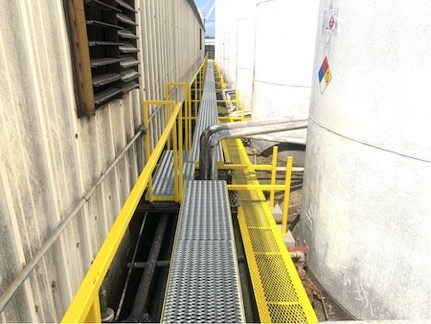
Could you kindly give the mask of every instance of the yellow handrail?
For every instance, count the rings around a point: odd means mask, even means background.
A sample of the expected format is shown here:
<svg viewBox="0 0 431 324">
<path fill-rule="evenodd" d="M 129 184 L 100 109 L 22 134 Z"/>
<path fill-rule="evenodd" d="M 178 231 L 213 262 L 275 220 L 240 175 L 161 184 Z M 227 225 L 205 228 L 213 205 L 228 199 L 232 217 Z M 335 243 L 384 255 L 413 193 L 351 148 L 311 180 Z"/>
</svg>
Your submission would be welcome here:
<svg viewBox="0 0 431 324">
<path fill-rule="evenodd" d="M 143 104 L 143 116 L 144 126 L 147 131 L 147 135 L 145 138 L 145 157 L 149 157 L 151 153 L 150 141 L 151 141 L 149 130 L 150 129 L 149 120 L 149 106 L 156 105 L 165 107 L 165 117 L 168 121 L 171 111 L 173 110 L 175 103 L 174 101 L 165 100 L 163 101 L 145 101 Z M 150 177 L 148 185 L 148 199 L 151 203 L 154 199 L 153 190 L 152 177 Z M 167 141 L 168 145 L 166 146 L 170 147 L 170 142 L 171 136 L 168 136 Z"/>
<path fill-rule="evenodd" d="M 192 126 L 191 121 L 191 88 L 190 83 L 184 82 L 165 82 L 164 92 L 165 100 L 169 100 L 169 88 L 173 86 L 179 86 L 184 88 L 184 118 L 179 119 L 185 121 L 185 145 L 186 149 L 190 150 L 192 146 L 192 139 L 191 130 Z"/>
<path fill-rule="evenodd" d="M 271 184 L 231 184 L 227 185 L 227 190 L 235 190 L 239 191 L 243 190 L 250 191 L 255 190 L 270 191 L 270 199 L 269 204 L 270 208 L 274 208 L 275 191 L 284 191 L 281 233 L 284 237 L 287 233 L 288 214 L 291 180 L 293 162 L 293 158 L 290 156 L 287 157 L 286 165 L 285 182 L 284 184 L 275 185 L 278 150 L 276 145 L 273 150 L 273 159 L 271 165 L 240 164 L 227 164 L 218 166 L 218 169 L 227 169 L 258 170 L 272 170 L 271 179 Z"/>
<path fill-rule="evenodd" d="M 176 122 L 177 117 L 181 108 L 181 104 L 177 104 L 157 144 L 149 157 L 145 166 L 109 232 L 91 266 L 83 280 L 68 309 L 62 319 L 62 323 L 101 322 L 101 318 L 99 306 L 99 298 L 98 293 L 103 281 L 125 233 L 130 221 L 149 182 L 152 174 L 161 155 L 168 138 Z"/>
</svg>

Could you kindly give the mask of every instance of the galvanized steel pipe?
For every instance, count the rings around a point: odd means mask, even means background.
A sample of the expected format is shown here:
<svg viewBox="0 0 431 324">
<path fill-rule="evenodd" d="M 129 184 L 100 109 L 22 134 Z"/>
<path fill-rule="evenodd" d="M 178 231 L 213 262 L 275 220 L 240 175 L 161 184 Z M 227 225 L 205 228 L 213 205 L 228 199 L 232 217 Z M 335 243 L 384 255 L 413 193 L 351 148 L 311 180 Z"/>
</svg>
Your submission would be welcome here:
<svg viewBox="0 0 431 324">
<path fill-rule="evenodd" d="M 216 148 L 219 142 L 223 139 L 228 138 L 245 137 L 253 135 L 273 133 L 277 132 L 301 129 L 307 128 L 309 122 L 305 119 L 299 120 L 275 120 L 272 119 L 268 120 L 263 120 L 247 122 L 230 123 L 221 125 L 214 125 L 207 128 L 208 132 L 202 135 L 200 145 L 201 143 L 200 168 L 200 179 L 210 179 L 217 180 L 216 155 Z"/>
<path fill-rule="evenodd" d="M 141 322 L 145 314 L 146 305 L 148 301 L 149 294 L 151 283 L 152 283 L 156 267 L 157 267 L 157 261 L 163 241 L 164 236 L 168 222 L 169 218 L 169 214 L 165 213 L 161 217 L 159 221 L 149 253 L 147 262 L 142 275 L 136 295 L 133 304 L 131 312 L 126 321 L 129 322 L 129 321 L 134 322 L 136 321 Z"/>
<path fill-rule="evenodd" d="M 202 133 L 200 139 L 200 148 L 199 163 L 200 179 L 208 179 L 209 151 L 209 138 L 214 134 L 218 132 L 240 129 L 245 129 L 254 127 L 265 126 L 269 126 L 292 122 L 292 119 L 282 119 L 279 118 L 275 119 L 261 119 L 243 122 L 235 122 L 218 125 L 213 125 L 206 128 Z M 302 120 L 298 120 L 295 122 L 307 122 L 307 119 L 303 119 Z M 264 133 L 254 133 L 250 135 L 262 134 Z"/>
<path fill-rule="evenodd" d="M 123 150 L 104 172 L 97 181 L 83 196 L 77 205 L 57 228 L 54 232 L 45 242 L 23 269 L 15 279 L 4 292 L 0 297 L 0 312 L 1 314 L 22 285 L 42 258 L 52 246 L 68 225 L 77 215 L 81 209 L 100 185 L 106 177 L 128 150 L 141 135 L 145 134 L 145 130 L 141 125 L 140 128 Z"/>
<path fill-rule="evenodd" d="M 304 129 L 308 127 L 308 121 L 300 120 L 302 121 L 295 121 L 281 122 L 280 124 L 272 125 L 270 129 L 268 126 L 263 126 L 249 127 L 230 130 L 226 130 L 218 132 L 214 134 L 210 137 L 208 142 L 209 154 L 211 158 L 208 167 L 210 175 L 210 179 L 216 180 L 218 176 L 216 162 L 216 151 L 215 149 L 217 145 L 222 139 L 229 138 L 245 137 L 250 135 L 259 134 L 263 134 L 274 133 L 282 131 L 287 131 L 291 130 Z"/>
</svg>

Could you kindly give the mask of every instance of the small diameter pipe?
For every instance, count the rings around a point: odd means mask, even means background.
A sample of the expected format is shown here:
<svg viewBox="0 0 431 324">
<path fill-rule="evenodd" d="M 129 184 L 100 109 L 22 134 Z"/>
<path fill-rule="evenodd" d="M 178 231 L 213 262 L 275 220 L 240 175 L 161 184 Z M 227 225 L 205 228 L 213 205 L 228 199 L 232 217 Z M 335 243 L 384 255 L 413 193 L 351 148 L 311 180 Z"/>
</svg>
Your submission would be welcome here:
<svg viewBox="0 0 431 324">
<path fill-rule="evenodd" d="M 290 137 L 286 138 L 284 137 L 283 136 L 282 141 L 275 139 L 273 137 L 262 134 L 260 135 L 251 135 L 246 138 L 257 140 L 260 140 L 278 143 L 282 143 L 280 142 L 287 143 L 301 145 L 306 145 L 306 140 L 304 139 Z"/>
<path fill-rule="evenodd" d="M 279 124 L 274 124 L 269 127 L 269 125 L 265 125 L 252 127 L 248 126 L 248 127 L 232 129 L 224 129 L 220 131 L 213 133 L 209 138 L 207 144 L 210 160 L 209 166 L 205 166 L 209 169 L 205 174 L 207 176 L 206 180 L 212 179 L 213 180 L 217 180 L 216 149 L 219 142 L 223 139 L 229 138 L 233 138 L 246 137 L 250 135 L 261 134 L 265 134 L 291 130 L 303 129 L 307 128 L 308 124 L 307 120 L 288 121 L 284 120 L 279 120 Z"/>
<path fill-rule="evenodd" d="M 3 312 L 6 307 L 18 291 L 18 290 L 22 285 L 42 258 L 52 246 L 68 225 L 76 216 L 95 191 L 100 185 L 106 177 L 128 150 L 141 135 L 145 134 L 145 130 L 141 125 L 138 131 L 117 157 L 105 171 L 94 185 L 86 192 L 77 205 L 57 228 L 36 253 L 34 256 L 21 271 L 15 279 L 4 292 L 0 297 L 0 313 Z"/>
<path fill-rule="evenodd" d="M 151 305 L 151 322 L 160 322 L 164 301 L 164 297 L 166 289 L 168 276 L 169 272 L 169 266 L 165 267 L 160 267 L 157 271 L 157 281 L 154 283 L 155 287 L 155 292 L 152 296 Z M 159 257 L 165 261 L 158 261 L 161 262 L 166 262 L 167 259 L 170 259 L 172 254 L 174 238 L 176 230 L 175 221 L 174 226 L 168 227 L 167 231 L 165 235 L 165 240 L 163 243 L 165 247 L 160 253 Z M 150 317 L 149 313 L 147 317 Z"/>
<path fill-rule="evenodd" d="M 126 297 L 126 292 L 129 284 L 133 269 L 131 266 L 128 271 L 124 287 L 117 310 L 116 314 L 115 319 L 117 322 L 123 308 L 124 301 Z M 131 263 L 134 264 L 136 259 L 137 252 L 141 241 L 143 231 L 147 222 L 148 216 L 148 212 L 145 212 L 145 215 L 142 222 L 139 233 L 133 253 Z"/>
<path fill-rule="evenodd" d="M 133 264 L 131 263 L 128 264 L 129 269 L 131 267 L 134 269 L 143 269 L 149 264 L 146 262 L 134 262 Z M 168 260 L 164 260 L 160 261 L 157 261 L 156 266 L 157 267 L 167 267 L 170 265 L 170 261 Z"/>
<path fill-rule="evenodd" d="M 145 268 L 141 278 L 135 298 L 133 304 L 131 312 L 125 322 L 133 322 L 138 321 L 139 323 L 145 314 L 145 310 L 149 295 L 150 286 L 152 282 L 157 263 L 165 232 L 169 218 L 169 214 L 165 213 L 161 217 L 159 221 L 149 253 Z"/>
</svg>

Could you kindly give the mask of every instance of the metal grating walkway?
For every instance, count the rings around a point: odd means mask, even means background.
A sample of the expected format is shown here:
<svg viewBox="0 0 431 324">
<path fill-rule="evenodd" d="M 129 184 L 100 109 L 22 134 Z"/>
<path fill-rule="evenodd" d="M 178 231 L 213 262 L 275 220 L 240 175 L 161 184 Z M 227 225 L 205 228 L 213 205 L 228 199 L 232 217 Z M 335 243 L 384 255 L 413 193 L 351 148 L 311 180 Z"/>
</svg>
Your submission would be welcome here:
<svg viewBox="0 0 431 324">
<path fill-rule="evenodd" d="M 162 317 L 162 322 L 187 323 L 237 323 L 245 321 L 239 282 L 239 275 L 228 194 L 225 181 L 188 181 L 179 217 L 172 255 L 166 295 Z"/>
<path fill-rule="evenodd" d="M 314 323 L 318 321 L 298 275 L 295 267 L 285 246 L 262 191 L 240 191 L 238 194 L 241 208 L 239 208 L 238 218 L 255 296 L 261 322 L 286 323 Z M 225 158 L 229 162 L 233 163 L 250 164 L 246 151 L 239 139 L 229 139 L 224 141 Z M 236 184 L 259 184 L 254 171 L 235 170 L 233 178 Z"/>
<path fill-rule="evenodd" d="M 214 72 L 213 64 L 210 62 L 208 65 L 205 80 L 203 92 L 203 96 L 200 104 L 198 114 L 198 118 L 194 132 L 192 149 L 191 156 L 191 161 L 199 161 L 200 143 L 200 137 L 203 131 L 209 126 L 218 124 L 218 115 L 216 97 L 215 89 Z M 223 161 L 223 155 L 221 145 L 219 145 L 217 151 L 217 161 Z"/>
<path fill-rule="evenodd" d="M 173 162 L 173 150 L 167 150 L 163 152 L 163 153 L 159 161 L 159 164 L 154 177 L 153 184 L 153 194 L 155 200 L 169 200 L 173 198 L 174 194 L 174 185 Z M 194 162 L 186 160 L 189 155 L 189 151 L 183 151 L 183 177 L 184 181 L 191 180 L 194 178 Z"/>
</svg>

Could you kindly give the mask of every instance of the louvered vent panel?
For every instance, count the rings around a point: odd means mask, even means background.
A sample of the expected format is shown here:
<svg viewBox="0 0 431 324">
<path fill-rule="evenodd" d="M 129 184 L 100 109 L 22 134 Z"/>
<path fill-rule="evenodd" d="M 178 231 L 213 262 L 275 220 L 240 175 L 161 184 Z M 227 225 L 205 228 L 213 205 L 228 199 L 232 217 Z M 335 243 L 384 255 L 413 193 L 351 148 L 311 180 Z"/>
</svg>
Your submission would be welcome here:
<svg viewBox="0 0 431 324">
<path fill-rule="evenodd" d="M 94 97 L 96 107 L 99 107 L 114 99 L 120 98 L 126 93 L 139 86 L 138 79 L 139 75 L 138 70 L 139 63 L 137 59 L 138 47 L 137 49 L 136 16 L 136 12 L 134 8 L 134 0 L 84 0 L 85 12 L 92 78 Z"/>
</svg>

